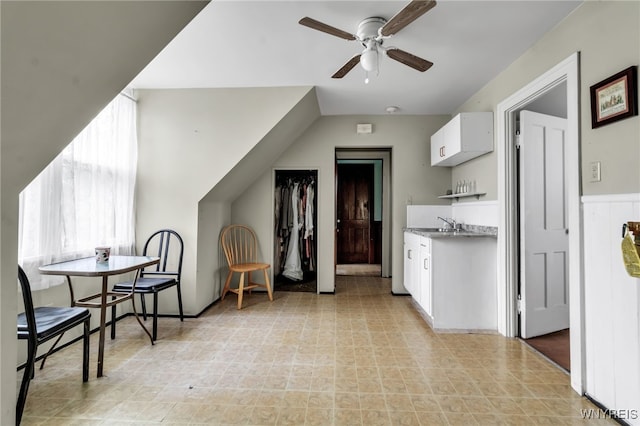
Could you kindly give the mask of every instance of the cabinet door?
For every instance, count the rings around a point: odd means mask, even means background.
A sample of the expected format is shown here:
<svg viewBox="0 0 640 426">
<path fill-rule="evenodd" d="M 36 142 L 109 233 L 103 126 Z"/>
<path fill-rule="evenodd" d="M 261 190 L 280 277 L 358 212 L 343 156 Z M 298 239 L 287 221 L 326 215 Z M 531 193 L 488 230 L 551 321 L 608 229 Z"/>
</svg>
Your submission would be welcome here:
<svg viewBox="0 0 640 426">
<path fill-rule="evenodd" d="M 431 166 L 439 162 L 443 159 L 446 154 L 446 150 L 444 138 L 444 127 L 431 136 Z"/>
<path fill-rule="evenodd" d="M 410 244 L 406 240 L 404 246 L 404 284 L 403 282 L 405 288 L 409 293 L 413 295 L 413 290 L 412 286 L 413 280 L 413 266 L 411 248 Z"/>
<path fill-rule="evenodd" d="M 405 232 L 404 239 L 404 285 L 406 289 L 412 296 L 415 300 L 419 302 L 421 297 L 420 288 L 420 236 L 409 232 Z"/>
<path fill-rule="evenodd" d="M 461 133 L 461 115 L 457 114 L 452 120 L 447 123 L 443 129 L 444 131 L 444 135 L 445 154 L 442 158 L 443 161 L 461 152 L 462 148 Z"/>
<path fill-rule="evenodd" d="M 413 296 L 415 295 L 417 286 L 416 282 L 419 278 L 416 269 L 418 265 L 419 249 L 419 236 L 405 231 L 404 236 L 404 288 Z"/>
<path fill-rule="evenodd" d="M 436 150 L 432 139 L 432 147 L 431 164 L 438 166 L 454 166 L 484 154 L 493 150 L 493 116 L 492 112 L 474 112 L 470 113 L 460 113 L 454 117 L 433 136 L 441 139 Z"/>
<path fill-rule="evenodd" d="M 430 250 L 427 245 L 421 244 L 420 259 L 420 291 L 421 293 L 420 304 L 425 312 L 430 316 L 432 316 L 432 303 L 431 274 L 431 261 Z"/>
</svg>

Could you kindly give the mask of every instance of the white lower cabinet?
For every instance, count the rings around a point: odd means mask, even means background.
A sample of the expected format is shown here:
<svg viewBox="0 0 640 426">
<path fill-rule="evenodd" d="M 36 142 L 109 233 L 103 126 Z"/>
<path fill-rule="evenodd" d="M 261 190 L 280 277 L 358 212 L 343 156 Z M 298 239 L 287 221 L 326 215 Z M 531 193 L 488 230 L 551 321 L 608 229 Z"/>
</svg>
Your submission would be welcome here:
<svg viewBox="0 0 640 426">
<path fill-rule="evenodd" d="M 419 282 L 420 290 L 420 299 L 418 302 L 425 312 L 430 316 L 432 316 L 432 302 L 431 267 L 431 240 L 428 238 L 421 237 L 420 248 L 420 284 Z"/>
<path fill-rule="evenodd" d="M 466 332 L 497 332 L 496 252 L 497 248 L 495 237 L 442 237 L 430 238 L 405 231 L 405 287 L 428 316 L 433 329 Z"/>
<path fill-rule="evenodd" d="M 405 232 L 404 237 L 404 286 L 409 293 L 419 302 L 420 298 L 419 290 L 420 290 L 419 278 L 420 270 L 419 271 L 420 242 L 421 236 L 409 232 Z"/>
</svg>

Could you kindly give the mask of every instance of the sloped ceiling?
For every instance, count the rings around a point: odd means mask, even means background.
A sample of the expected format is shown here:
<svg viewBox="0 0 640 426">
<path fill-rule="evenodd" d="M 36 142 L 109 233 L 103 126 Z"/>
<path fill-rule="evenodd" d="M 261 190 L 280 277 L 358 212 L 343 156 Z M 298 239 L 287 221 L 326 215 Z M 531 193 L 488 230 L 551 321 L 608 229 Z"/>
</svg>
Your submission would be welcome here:
<svg viewBox="0 0 640 426">
<path fill-rule="evenodd" d="M 434 62 L 434 66 L 423 74 L 386 57 L 381 58 L 379 75 L 370 76 L 370 84 L 364 84 L 365 72 L 358 66 L 342 79 L 331 79 L 331 75 L 363 48 L 358 42 L 345 40 L 299 25 L 298 21 L 303 17 L 308 16 L 348 32 L 355 33 L 359 22 L 364 18 L 376 16 L 388 19 L 408 4 L 408 0 L 386 1 L 314 1 L 308 0 L 286 1 L 233 1 L 217 0 L 210 3 L 134 81 L 133 86 L 141 88 L 160 88 L 316 86 L 322 115 L 347 114 L 385 114 L 385 106 L 394 105 L 400 107 L 399 114 L 449 114 L 491 80 L 528 49 L 545 33 L 555 26 L 582 3 L 574 0 L 532 1 L 439 0 L 435 7 L 384 43 L 387 47 L 392 45 Z"/>
<path fill-rule="evenodd" d="M 237 164 L 231 170 L 202 200 L 209 202 L 232 201 L 270 167 L 286 150 L 320 115 L 315 90 L 311 89 L 291 110 L 287 115 L 283 117 L 263 139 Z"/>
<path fill-rule="evenodd" d="M 75 1 L 61 2 L 1 1 L 1 44 L 2 180 L 3 188 L 10 183 L 21 189 L 58 154 L 106 104 L 110 102 L 207 3 L 202 1 Z"/>
</svg>

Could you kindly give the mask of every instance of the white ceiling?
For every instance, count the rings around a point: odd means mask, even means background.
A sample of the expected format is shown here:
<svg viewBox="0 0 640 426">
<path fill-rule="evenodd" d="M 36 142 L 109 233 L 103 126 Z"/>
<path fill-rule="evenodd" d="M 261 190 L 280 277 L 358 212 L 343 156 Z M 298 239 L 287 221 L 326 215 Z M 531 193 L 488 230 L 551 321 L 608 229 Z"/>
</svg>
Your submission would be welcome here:
<svg viewBox="0 0 640 426">
<path fill-rule="evenodd" d="M 424 74 L 386 57 L 381 58 L 379 75 L 370 77 L 370 84 L 364 84 L 365 72 L 359 65 L 342 79 L 332 79 L 331 75 L 363 48 L 359 42 L 345 40 L 299 25 L 298 20 L 307 16 L 354 34 L 359 22 L 366 17 L 378 16 L 388 19 L 405 6 L 409 1 L 269 1 L 232 1 L 214 0 L 131 82 L 134 88 L 215 88 L 240 87 L 316 86 L 321 113 L 325 115 L 356 114 L 385 114 L 386 106 L 393 105 L 400 107 L 398 114 L 449 114 L 514 61 L 579 5 L 582 1 L 462 1 L 442 0 L 431 10 L 385 42 L 385 46 L 394 46 L 433 62 L 434 66 Z"/>
</svg>

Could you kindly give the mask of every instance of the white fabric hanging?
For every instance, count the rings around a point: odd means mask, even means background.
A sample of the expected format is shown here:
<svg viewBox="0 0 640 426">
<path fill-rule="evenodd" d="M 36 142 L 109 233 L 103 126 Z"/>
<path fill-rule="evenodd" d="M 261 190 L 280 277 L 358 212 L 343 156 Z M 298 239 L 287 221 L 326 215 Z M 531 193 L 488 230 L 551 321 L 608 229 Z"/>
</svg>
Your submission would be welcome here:
<svg viewBox="0 0 640 426">
<path fill-rule="evenodd" d="M 303 275 L 299 247 L 299 232 L 303 225 L 302 223 L 299 223 L 298 211 L 299 197 L 299 184 L 295 182 L 291 196 L 293 215 L 293 221 L 287 255 L 282 275 L 290 279 L 298 281 L 303 279 Z"/>
<path fill-rule="evenodd" d="M 304 237 L 305 239 L 312 238 L 314 233 L 313 218 L 314 213 L 313 209 L 314 197 L 314 191 L 313 182 L 307 186 L 306 208 L 305 215 L 305 230 Z"/>
<path fill-rule="evenodd" d="M 133 254 L 135 238 L 135 221 L 134 200 L 137 156 L 136 103 L 131 99 L 119 94 L 20 194 L 18 260 L 29 277 L 33 291 L 65 283 L 64 276 L 44 276 L 38 273 L 38 267 L 44 264 L 85 256 L 93 256 L 95 246 L 103 245 L 110 246 L 113 254 Z"/>
<path fill-rule="evenodd" d="M 314 187 L 312 181 L 307 188 L 306 206 L 304 224 L 305 231 L 304 232 L 304 239 L 306 254 L 308 261 L 308 267 L 309 271 L 315 271 L 315 256 L 312 241 L 314 238 L 314 211 L 313 207 L 314 203 Z"/>
</svg>

